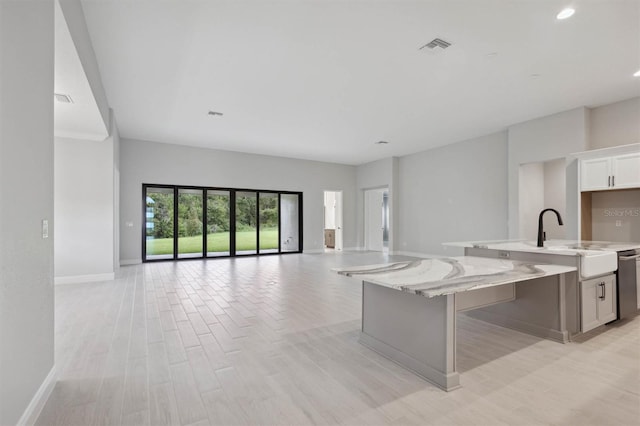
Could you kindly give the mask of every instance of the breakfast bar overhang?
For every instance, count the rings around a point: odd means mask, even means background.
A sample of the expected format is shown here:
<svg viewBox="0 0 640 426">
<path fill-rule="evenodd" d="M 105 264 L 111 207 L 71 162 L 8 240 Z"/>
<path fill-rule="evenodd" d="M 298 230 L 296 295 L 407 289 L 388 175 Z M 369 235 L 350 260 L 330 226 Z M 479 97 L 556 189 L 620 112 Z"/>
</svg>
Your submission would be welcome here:
<svg viewBox="0 0 640 426">
<path fill-rule="evenodd" d="M 487 314 L 483 319 L 494 318 L 498 324 L 563 342 L 569 339 L 567 320 L 567 299 L 571 300 L 571 289 L 566 285 L 565 274 L 575 274 L 576 267 L 553 265 L 542 265 L 519 261 L 463 256 L 464 257 L 439 258 L 337 269 L 337 273 L 362 279 L 362 326 L 360 338 L 361 343 L 447 391 L 460 387 L 459 373 L 456 368 L 456 312 L 485 308 L 498 304 L 511 304 L 508 309 Z"/>
</svg>

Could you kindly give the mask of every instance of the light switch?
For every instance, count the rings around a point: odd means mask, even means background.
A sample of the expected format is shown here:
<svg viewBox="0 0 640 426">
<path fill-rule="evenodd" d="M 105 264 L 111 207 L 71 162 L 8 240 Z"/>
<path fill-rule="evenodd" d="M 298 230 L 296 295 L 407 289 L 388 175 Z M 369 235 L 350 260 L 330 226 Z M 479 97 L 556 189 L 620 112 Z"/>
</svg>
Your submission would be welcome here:
<svg viewBox="0 0 640 426">
<path fill-rule="evenodd" d="M 42 238 L 44 239 L 48 238 L 49 234 L 49 228 L 48 221 L 47 219 L 43 219 L 42 222 Z"/>
<path fill-rule="evenodd" d="M 617 227 L 621 227 L 622 225 L 622 221 L 620 220 L 616 220 L 615 226 Z"/>
<path fill-rule="evenodd" d="M 125 222 L 126 227 L 133 227 L 133 223 L 132 221 L 129 221 Z"/>
</svg>

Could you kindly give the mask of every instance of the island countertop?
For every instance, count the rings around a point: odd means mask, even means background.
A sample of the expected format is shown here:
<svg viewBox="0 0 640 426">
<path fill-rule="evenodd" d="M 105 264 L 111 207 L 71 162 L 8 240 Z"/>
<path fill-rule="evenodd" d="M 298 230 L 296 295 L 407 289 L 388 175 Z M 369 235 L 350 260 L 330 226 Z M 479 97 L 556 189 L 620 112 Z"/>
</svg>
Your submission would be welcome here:
<svg viewBox="0 0 640 426">
<path fill-rule="evenodd" d="M 548 240 L 544 242 L 544 247 L 537 247 L 536 241 L 526 240 L 496 240 L 494 241 L 480 241 L 454 242 L 444 243 L 443 246 L 453 247 L 484 248 L 498 250 L 548 253 L 574 256 L 580 255 L 580 251 L 575 250 L 591 251 L 613 251 L 617 252 L 640 249 L 640 243 L 628 242 L 595 241 L 581 240 Z"/>
<path fill-rule="evenodd" d="M 444 258 L 433 258 L 373 265 L 332 269 L 337 273 L 352 277 L 357 277 L 367 282 L 427 297 L 434 297 L 482 288 L 496 286 L 577 271 L 575 267 L 545 264 L 537 264 L 530 262 L 469 256 Z"/>
</svg>

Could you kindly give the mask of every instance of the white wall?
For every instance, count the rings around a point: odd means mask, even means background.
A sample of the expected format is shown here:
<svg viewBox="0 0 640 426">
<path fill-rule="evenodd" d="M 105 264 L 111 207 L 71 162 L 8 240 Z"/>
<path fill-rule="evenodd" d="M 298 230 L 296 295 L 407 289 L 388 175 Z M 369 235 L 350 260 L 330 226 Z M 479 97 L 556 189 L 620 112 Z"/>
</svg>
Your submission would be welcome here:
<svg viewBox="0 0 640 426">
<path fill-rule="evenodd" d="M 199 148 L 133 140 L 122 138 L 120 146 L 120 181 L 121 199 L 120 220 L 121 224 L 120 241 L 120 258 L 122 263 L 135 263 L 141 261 L 142 197 L 142 183 L 231 187 L 235 188 L 303 191 L 303 247 L 305 251 L 323 250 L 323 218 L 324 190 L 342 190 L 344 210 L 344 247 L 352 247 L 356 245 L 355 212 L 356 198 L 356 168 L 352 166 Z M 127 227 L 127 221 L 133 225 Z"/>
<path fill-rule="evenodd" d="M 55 276 L 58 283 L 113 279 L 115 242 L 114 235 L 114 139 L 110 137 L 103 141 L 96 141 L 55 137 L 55 234 Z"/>
<path fill-rule="evenodd" d="M 392 254 L 396 248 L 396 238 L 398 227 L 398 211 L 399 207 L 398 188 L 398 182 L 399 160 L 397 157 L 392 157 L 364 164 L 357 167 L 357 186 L 358 190 L 357 199 L 357 210 L 358 214 L 357 229 L 358 247 L 365 247 L 365 209 L 364 194 L 366 190 L 378 188 L 387 188 L 389 193 L 389 219 L 390 224 L 389 239 L 389 249 Z"/>
<path fill-rule="evenodd" d="M 16 425 L 54 366 L 54 305 L 53 272 L 53 157 L 54 3 L 47 1 L 0 1 L 0 289 L 0 425 Z M 42 239 L 42 219 L 49 220 L 50 238 Z"/>
<path fill-rule="evenodd" d="M 569 154 L 583 151 L 587 149 L 589 111 L 585 108 L 579 108 L 540 118 L 511 126 L 508 130 L 508 162 L 509 238 L 520 238 L 519 207 L 519 169 L 521 164 L 536 162 L 543 162 L 563 158 Z M 567 164 L 566 188 L 567 194 L 567 211 L 565 217 L 565 231 L 568 238 L 575 238 L 578 233 L 577 190 L 578 192 L 576 164 Z"/>
<path fill-rule="evenodd" d="M 57 0 L 59 3 L 71 36 L 72 38 L 85 74 L 98 108 L 104 124 L 104 129 L 108 134 L 110 127 L 110 112 L 97 61 L 93 48 L 87 26 L 82 6 L 81 0 Z"/>
<path fill-rule="evenodd" d="M 111 130 L 110 134 L 113 142 L 113 151 L 112 155 L 113 165 L 113 235 L 113 251 L 112 255 L 114 272 L 119 268 L 120 250 L 120 137 L 115 118 L 112 110 L 110 110 L 111 124 Z"/>
<path fill-rule="evenodd" d="M 532 240 L 536 240 L 537 236 L 538 216 L 541 210 L 545 208 L 545 194 L 544 163 L 539 162 L 535 163 L 530 163 L 521 165 L 519 171 L 519 234 L 521 238 Z"/>
<path fill-rule="evenodd" d="M 640 143 L 640 96 L 627 100 L 610 104 L 592 109 L 590 115 L 590 134 L 589 149 L 595 149 L 624 145 L 636 143 Z"/>
<path fill-rule="evenodd" d="M 399 236 L 396 251 L 403 253 L 437 254 L 451 254 L 451 250 L 441 246 L 442 242 L 499 239 L 505 238 L 507 234 L 507 136 L 506 131 L 399 158 L 398 180 L 399 204 Z"/>
<path fill-rule="evenodd" d="M 564 222 L 567 218 L 566 199 L 566 159 L 558 159 L 544 162 L 544 204 L 545 208 L 553 208 L 559 211 Z M 566 226 L 560 226 L 553 213 L 546 213 L 545 215 L 550 215 L 548 220 L 545 216 L 544 228 L 548 239 L 565 239 L 567 234 L 566 230 Z"/>
<path fill-rule="evenodd" d="M 543 162 L 525 164 L 520 166 L 519 179 L 519 223 L 520 229 L 519 234 L 522 239 L 537 240 L 539 213 L 546 208 L 555 208 L 560 214 L 564 221 L 566 217 L 566 199 L 565 195 L 566 177 L 565 171 L 566 163 L 565 158 Z M 566 234 L 564 226 L 560 226 L 552 213 L 546 213 L 544 221 L 544 229 L 547 239 L 564 239 Z"/>
<path fill-rule="evenodd" d="M 364 190 L 364 210 L 365 250 L 379 251 L 383 251 L 383 201 L 384 193 L 389 190 L 386 188 Z"/>
</svg>

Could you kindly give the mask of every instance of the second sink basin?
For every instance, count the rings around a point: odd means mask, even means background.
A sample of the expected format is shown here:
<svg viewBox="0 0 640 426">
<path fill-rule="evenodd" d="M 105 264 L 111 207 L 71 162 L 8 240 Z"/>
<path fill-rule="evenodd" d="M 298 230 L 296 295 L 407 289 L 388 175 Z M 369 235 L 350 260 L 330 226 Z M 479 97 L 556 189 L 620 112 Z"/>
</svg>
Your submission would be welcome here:
<svg viewBox="0 0 640 426">
<path fill-rule="evenodd" d="M 580 256 L 580 274 L 582 278 L 588 278 L 606 274 L 613 272 L 617 270 L 617 253 L 612 251 L 588 250 L 577 248 L 572 248 L 565 246 L 557 246 L 555 247 L 547 247 L 548 250 L 557 251 L 570 252 L 575 253 Z"/>
</svg>

